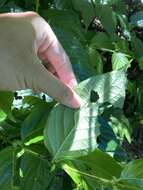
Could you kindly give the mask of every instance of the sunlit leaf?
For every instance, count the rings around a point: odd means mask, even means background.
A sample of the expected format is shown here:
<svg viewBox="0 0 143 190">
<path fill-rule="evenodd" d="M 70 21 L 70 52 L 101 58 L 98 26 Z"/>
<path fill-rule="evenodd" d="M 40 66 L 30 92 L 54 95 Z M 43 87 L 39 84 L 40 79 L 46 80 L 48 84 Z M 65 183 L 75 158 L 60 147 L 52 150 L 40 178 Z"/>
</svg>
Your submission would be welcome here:
<svg viewBox="0 0 143 190">
<path fill-rule="evenodd" d="M 107 102 L 115 106 L 115 107 L 119 107 L 122 108 L 124 101 L 125 95 L 126 81 L 126 77 L 124 72 L 120 71 L 113 71 L 115 72 L 110 72 L 105 74 L 99 75 L 97 75 L 86 80 L 82 82 L 78 85 L 76 89 L 79 94 L 82 98 L 84 100 L 87 102 L 90 102 L 90 95 L 92 90 L 94 90 L 99 96 L 99 98 L 97 102 L 101 104 Z"/>
<path fill-rule="evenodd" d="M 112 68 L 113 70 L 117 70 L 121 69 L 125 71 L 127 70 L 130 65 L 130 61 L 129 60 L 126 56 L 125 54 L 118 52 L 114 52 L 112 55 Z"/>
<path fill-rule="evenodd" d="M 5 120 L 7 116 L 6 113 L 1 110 L 0 111 L 0 122 Z"/>
<path fill-rule="evenodd" d="M 71 109 L 66 107 L 62 105 L 58 105 L 54 107 L 49 116 L 47 124 L 45 130 L 44 134 L 45 144 L 48 149 L 52 154 L 55 160 L 59 159 L 82 156 L 87 154 L 92 151 L 97 147 L 97 143 L 96 139 L 99 134 L 98 117 L 98 104 L 108 102 L 118 107 L 122 105 L 124 100 L 125 86 L 125 81 L 126 81 L 124 73 L 117 71 L 118 72 L 113 72 L 101 75 L 96 76 L 88 79 L 80 83 L 76 89 L 79 94 L 82 98 L 88 105 L 83 107 L 78 110 Z M 91 93 L 92 89 L 97 93 L 99 97 L 96 103 L 92 104 L 90 103 Z M 54 143 L 56 138 L 56 144 Z M 110 85 L 111 82 L 111 87 Z"/>
<path fill-rule="evenodd" d="M 119 177 L 122 170 L 121 166 L 112 158 L 108 155 L 104 153 L 97 149 L 92 153 L 87 156 L 83 157 L 76 158 L 71 160 L 65 160 L 65 164 L 63 164 L 63 167 L 68 174 L 73 178 L 75 179 L 76 175 L 78 178 L 80 177 L 86 182 L 91 189 L 96 186 L 96 181 L 99 181 L 97 182 L 108 184 L 109 181 L 115 178 L 117 178 Z"/>
<path fill-rule="evenodd" d="M 99 129 L 97 124 L 97 120 L 98 108 L 96 105 L 91 106 L 75 111 L 72 109 L 65 107 L 61 105 L 57 105 L 52 111 L 49 117 L 46 128 L 45 129 L 44 135 L 45 143 L 46 146 L 52 154 L 55 160 L 61 159 L 65 158 L 76 157 L 83 155 L 85 155 L 94 150 L 97 146 L 96 137 L 97 137 L 99 133 Z M 56 140 L 56 145 L 55 142 L 55 138 Z"/>
</svg>

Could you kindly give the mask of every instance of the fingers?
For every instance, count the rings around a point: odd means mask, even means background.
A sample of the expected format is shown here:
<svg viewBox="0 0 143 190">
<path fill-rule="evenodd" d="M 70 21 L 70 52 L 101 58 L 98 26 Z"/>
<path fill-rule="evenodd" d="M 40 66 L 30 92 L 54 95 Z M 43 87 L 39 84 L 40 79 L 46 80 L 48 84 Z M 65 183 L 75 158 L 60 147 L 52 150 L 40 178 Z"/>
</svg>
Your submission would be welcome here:
<svg viewBox="0 0 143 190">
<path fill-rule="evenodd" d="M 36 34 L 37 38 L 36 43 L 38 56 L 45 62 L 48 64 L 50 63 L 54 68 L 55 70 L 62 82 L 72 87 L 74 87 L 77 83 L 70 61 L 64 50 L 59 42 L 56 37 L 49 25 L 45 20 L 40 17 L 34 17 L 31 21 L 35 28 L 37 35 Z"/>
<path fill-rule="evenodd" d="M 49 63 L 51 63 L 50 70 L 61 79 L 61 81 L 59 80 L 42 66 L 42 65 L 37 68 L 36 71 L 38 76 L 40 75 L 38 82 L 37 80 L 37 76 L 34 82 L 35 90 L 38 91 L 36 90 L 42 91 L 47 93 L 56 100 L 62 103 L 63 104 L 73 108 L 77 108 L 81 106 L 81 101 L 79 97 L 70 87 L 74 87 L 77 83 L 75 76 L 73 72 L 71 64 L 68 57 L 56 37 L 48 23 L 42 18 L 37 15 L 32 17 L 31 22 L 35 29 L 36 33 L 36 44 L 35 46 L 37 50 L 37 53 L 40 59 L 42 59 L 46 64 L 47 62 L 47 68 Z"/>
<path fill-rule="evenodd" d="M 30 82 L 26 84 L 29 84 L 28 88 L 32 88 L 35 92 L 42 92 L 46 93 L 53 98 L 59 102 L 69 107 L 74 108 L 79 108 L 81 104 L 81 100 L 79 96 L 68 86 L 63 83 L 59 80 L 57 78 L 44 68 L 44 66 L 40 64 L 35 64 L 33 68 L 33 74 L 31 80 L 27 79 L 25 79 L 29 81 Z M 31 77 L 30 75 L 29 79 Z"/>
<path fill-rule="evenodd" d="M 15 32 L 11 33 L 9 28 L 11 36 L 14 36 L 13 41 L 8 40 L 8 44 L 4 44 L 6 48 L 10 49 L 8 56 L 3 55 L 2 59 L 4 63 L 3 65 L 5 73 L 2 72 L 3 76 L 7 75 L 5 84 L 4 77 L 0 81 L 1 87 L 13 90 L 32 88 L 36 92 L 44 92 L 48 94 L 56 100 L 61 103 L 70 107 L 75 108 L 80 107 L 80 99 L 76 93 L 69 86 L 74 79 L 76 84 L 76 82 L 70 63 L 64 51 L 57 40 L 49 25 L 40 17 L 36 14 L 30 13 L 17 14 L 19 15 L 14 14 L 10 15 L 9 13 L 6 17 L 11 18 L 11 16 L 17 18 L 15 24 Z M 54 69 L 58 75 L 61 79 L 61 81 L 49 72 L 43 65 L 39 63 L 39 59 L 35 53 L 35 51 L 34 47 L 38 49 L 36 50 L 39 51 L 40 55 L 47 63 L 51 62 Z M 5 20 L 5 21 L 13 23 L 11 19 Z M 9 74 L 10 81 L 7 80 Z M 22 39 L 23 35 L 25 36 L 24 40 Z M 9 68 L 9 72 L 5 71 Z M 33 48 L 33 41 L 35 43 Z M 24 33 L 22 32 L 25 28 Z M 52 70 L 52 67 L 49 69 Z"/>
<path fill-rule="evenodd" d="M 69 59 L 59 42 L 56 37 L 48 23 L 36 13 L 32 12 L 26 12 L 24 13 L 13 13 L 1 14 L 0 17 L 17 18 L 22 20 L 26 23 L 27 21 L 31 23 L 35 32 L 35 37 L 36 39 L 34 43 L 35 51 L 37 54 L 38 52 L 39 57 L 47 63 L 48 64 L 46 65 L 51 64 L 51 67 L 53 67 L 56 73 L 63 83 L 64 83 L 72 87 L 74 87 L 77 83 L 75 76 L 73 72 L 71 64 Z M 34 37 L 34 32 L 33 35 Z"/>
<path fill-rule="evenodd" d="M 54 67 L 50 64 L 49 64 L 42 62 L 42 63 L 48 71 L 49 71 L 54 75 L 57 77 L 58 77 L 57 73 Z"/>
<path fill-rule="evenodd" d="M 69 86 L 73 87 L 77 85 L 77 82 L 74 74 L 73 71 L 70 61 L 64 50 L 56 38 L 50 45 L 49 47 L 42 52 L 39 52 L 40 57 L 46 62 L 48 62 L 53 66 L 55 70 L 62 82 L 69 85 Z"/>
<path fill-rule="evenodd" d="M 7 17 L 14 18 L 28 18 L 35 15 L 36 17 L 37 13 L 30 11 L 27 12 L 23 12 L 17 13 L 12 12 L 8 13 L 2 13 L 0 14 L 0 18 L 7 18 L 5 17 L 9 18 Z"/>
</svg>

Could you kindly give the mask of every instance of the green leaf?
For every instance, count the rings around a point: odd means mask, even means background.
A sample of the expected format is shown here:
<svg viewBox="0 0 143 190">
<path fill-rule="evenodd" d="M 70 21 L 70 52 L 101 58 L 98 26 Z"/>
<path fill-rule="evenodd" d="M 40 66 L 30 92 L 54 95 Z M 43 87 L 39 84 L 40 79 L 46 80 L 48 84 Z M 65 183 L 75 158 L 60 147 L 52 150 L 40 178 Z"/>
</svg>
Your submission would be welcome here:
<svg viewBox="0 0 143 190">
<path fill-rule="evenodd" d="M 38 104 L 33 108 L 31 112 L 25 120 L 23 121 L 21 129 L 21 135 L 22 139 L 24 139 L 36 133 L 37 134 L 38 132 L 41 136 L 43 131 L 43 130 L 46 120 L 51 109 L 51 104 L 45 103 L 42 103 Z"/>
<path fill-rule="evenodd" d="M 118 38 L 117 36 L 116 41 L 115 47 L 116 45 L 116 51 L 118 51 L 127 55 L 131 55 L 132 57 L 132 53 L 129 49 L 129 44 L 127 40 L 123 39 L 122 40 L 119 36 Z"/>
<path fill-rule="evenodd" d="M 122 186 L 120 187 L 124 186 L 123 187 L 127 186 L 129 190 L 141 190 L 143 186 L 143 169 L 142 171 L 143 165 L 143 159 L 137 159 L 139 160 L 135 160 L 126 165 L 126 166 L 122 172 L 120 177 L 119 179 L 119 183 L 118 185 L 119 187 Z"/>
<path fill-rule="evenodd" d="M 103 64 L 101 56 L 99 52 L 94 48 L 89 47 L 89 51 L 88 51 L 90 62 L 90 64 L 96 74 L 100 74 L 103 73 Z"/>
<path fill-rule="evenodd" d="M 89 67 L 89 63 L 88 52 L 86 45 L 85 35 L 84 37 L 85 32 L 81 26 L 78 17 L 76 13 L 72 11 L 66 11 L 52 10 L 48 10 L 42 12 L 43 17 L 49 22 L 56 35 L 64 48 L 69 57 L 72 64 L 78 64 L 83 66 L 81 67 Z"/>
<path fill-rule="evenodd" d="M 114 7 L 115 12 L 119 14 L 124 15 L 126 14 L 126 2 L 123 0 L 111 0 L 112 7 L 113 5 Z"/>
<path fill-rule="evenodd" d="M 94 48 L 105 51 L 111 51 L 115 49 L 114 43 L 106 33 L 102 32 L 98 32 L 92 39 L 90 45 L 91 48 Z"/>
<path fill-rule="evenodd" d="M 81 189 L 82 190 L 82 189 L 86 190 L 90 190 L 89 189 L 85 181 L 82 177 L 80 173 L 78 173 L 75 171 L 71 169 L 71 164 L 73 168 L 74 167 L 71 162 L 68 161 L 69 165 L 66 164 L 68 163 L 64 163 L 62 166 L 62 167 L 65 171 L 71 178 L 75 183 L 76 185 L 77 183 L 77 189 L 75 190 Z"/>
<path fill-rule="evenodd" d="M 1 0 L 0 4 L 0 8 L 4 6 L 7 1 L 8 0 Z"/>
<path fill-rule="evenodd" d="M 31 154 L 33 153 L 25 153 L 22 157 L 22 158 L 20 166 L 21 174 L 21 186 L 22 190 L 32 189 L 33 190 L 41 189 L 43 190 L 47 190 L 49 181 L 50 181 L 50 166 L 48 160 L 40 158 L 40 156 L 38 157 L 34 155 Z"/>
<path fill-rule="evenodd" d="M 99 96 L 97 103 L 102 104 L 106 102 L 107 102 L 115 106 L 116 107 L 122 108 L 123 104 L 124 104 L 125 92 L 126 84 L 126 80 L 125 73 L 121 71 L 114 71 L 104 74 L 95 76 L 88 79 L 82 82 L 78 85 L 76 89 L 77 93 L 81 96 L 81 98 L 87 102 L 90 102 L 90 98 L 91 90 L 94 90 Z"/>
<path fill-rule="evenodd" d="M 133 27 L 136 27 L 143 28 L 143 11 L 138 11 L 140 12 L 135 12 L 130 18 L 130 22 Z"/>
<path fill-rule="evenodd" d="M 91 0 L 82 0 L 78 1 L 76 0 L 72 0 L 73 5 L 74 9 L 80 12 L 83 18 L 83 20 L 85 24 L 85 25 L 87 29 L 93 19 L 95 15 L 94 11 L 95 13 L 95 11 Z"/>
<path fill-rule="evenodd" d="M 37 136 L 33 138 L 32 138 L 27 142 L 25 144 L 26 146 L 30 146 L 29 145 L 37 143 L 44 140 L 44 137 L 42 136 Z"/>
<path fill-rule="evenodd" d="M 78 179 L 80 178 L 85 181 L 88 186 L 93 188 L 89 188 L 91 189 L 94 189 L 97 181 L 103 184 L 110 183 L 114 178 L 118 178 L 119 177 L 122 170 L 121 166 L 111 157 L 107 154 L 97 149 L 95 151 L 86 156 L 72 159 L 70 160 L 65 160 L 63 164 L 63 167 L 64 169 L 75 181 L 76 182 L 78 182 L 78 180 L 76 181 L 76 177 Z"/>
<path fill-rule="evenodd" d="M 62 10 L 68 9 L 72 9 L 72 0 L 67 0 L 69 1 L 65 0 L 54 0 L 55 5 L 57 9 Z"/>
<path fill-rule="evenodd" d="M 111 113 L 109 110 L 110 118 L 108 123 L 111 125 L 114 132 L 118 139 L 120 139 L 121 143 L 122 143 L 124 139 L 125 137 L 130 144 L 131 142 L 132 127 L 130 125 L 129 121 L 125 115 L 124 115 L 122 110 L 118 109 L 111 109 Z"/>
<path fill-rule="evenodd" d="M 11 190 L 21 190 L 20 187 L 15 187 Z"/>
<path fill-rule="evenodd" d="M 132 36 L 132 41 L 131 42 L 133 47 L 133 51 L 134 55 L 139 62 L 141 70 L 142 68 L 143 70 L 143 53 L 142 55 L 143 49 L 143 42 L 138 38 L 134 36 Z"/>
<path fill-rule="evenodd" d="M 45 144 L 48 149 L 52 154 L 54 158 L 54 160 L 73 157 L 81 156 L 90 152 L 94 150 L 97 146 L 96 137 L 99 135 L 97 118 L 98 114 L 98 105 L 103 103 L 108 102 L 112 104 L 116 107 L 122 107 L 124 101 L 125 91 L 125 85 L 126 79 L 124 73 L 119 71 L 108 73 L 90 78 L 80 83 L 76 89 L 77 91 L 84 101 L 88 103 L 88 105 L 78 110 L 74 110 L 61 105 L 58 105 L 54 107 L 49 116 L 47 124 L 44 133 Z M 90 102 L 90 98 L 92 89 L 100 96 L 96 103 L 92 104 Z M 54 143 L 56 138 L 56 144 Z"/>
<path fill-rule="evenodd" d="M 143 165 L 143 159 L 137 159 L 139 160 L 135 160 L 129 163 L 124 169 L 121 174 L 121 178 L 141 178 L 142 180 L 143 176 L 143 169 L 142 171 Z"/>
<path fill-rule="evenodd" d="M 52 154 L 54 158 L 54 160 L 63 159 L 72 157 L 76 157 L 80 156 L 85 155 L 94 150 L 97 146 L 96 137 L 97 137 L 99 133 L 99 129 L 97 123 L 97 119 L 98 109 L 97 105 L 92 105 L 88 107 L 81 108 L 80 110 L 74 110 L 61 105 L 56 105 L 50 114 L 44 133 L 45 144 L 48 149 Z M 55 144 L 55 140 L 56 138 L 56 142 Z"/>
<path fill-rule="evenodd" d="M 50 25 L 57 33 L 57 37 L 63 36 L 60 33 L 59 35 L 57 30 L 60 30 L 64 32 L 64 33 L 68 33 L 73 35 L 74 36 L 78 37 L 80 40 L 84 41 L 84 32 L 83 28 L 82 28 L 77 14 L 76 13 L 72 11 L 66 10 L 47 9 L 42 11 L 42 16 L 48 21 Z M 59 40 L 62 40 L 60 37 Z M 64 39 L 64 36 L 63 37 Z"/>
<path fill-rule="evenodd" d="M 10 120 L 6 120 L 8 119 L 5 120 L 0 123 L 0 133 L 2 136 L 3 142 L 7 142 L 7 140 L 10 141 L 8 140 L 13 139 L 19 137 L 20 133 L 20 125 L 19 123 L 15 123 Z"/>
<path fill-rule="evenodd" d="M 66 182 L 68 176 L 58 167 L 56 167 L 50 162 L 51 158 L 51 156 L 45 147 L 42 143 L 38 143 L 40 144 L 34 144 L 24 148 L 25 152 L 21 158 L 20 164 L 19 169 L 20 167 L 20 179 L 21 189 L 24 190 L 30 189 L 37 190 L 64 190 L 62 189 L 68 190 L 69 187 L 71 187 L 69 182 L 64 183 Z"/>
<path fill-rule="evenodd" d="M 116 20 L 116 18 L 113 11 L 112 12 L 112 8 L 108 5 L 106 5 L 98 6 L 97 4 L 96 8 L 96 12 L 97 16 L 101 22 L 104 28 L 110 37 L 113 38 L 115 34 Z"/>
<path fill-rule="evenodd" d="M 6 112 L 3 112 L 1 109 L 0 112 L 0 122 L 4 121 L 7 117 L 8 116 L 4 113 Z"/>
<path fill-rule="evenodd" d="M 126 190 L 124 189 L 129 190 L 141 190 L 143 186 L 143 180 L 141 179 L 123 179 L 119 180 L 119 181 L 116 186 L 120 189 L 118 190 Z"/>
<path fill-rule="evenodd" d="M 13 190 L 13 151 L 12 147 L 8 147 L 4 149 L 0 152 L 0 180 L 1 178 L 0 183 L 0 189 L 5 190 Z"/>
<path fill-rule="evenodd" d="M 23 100 L 23 104 L 27 104 L 31 106 L 34 106 L 41 103 L 44 103 L 44 101 L 38 97 L 30 96 L 25 96 Z"/>
<path fill-rule="evenodd" d="M 100 116 L 98 119 L 98 120 L 100 124 L 100 135 L 98 137 L 98 148 L 103 151 L 107 153 L 116 159 L 116 160 L 123 161 L 127 159 L 127 156 L 123 149 L 120 145 L 120 143 L 114 132 L 112 128 L 112 125 L 109 125 L 106 119 L 105 118 Z"/>
<path fill-rule="evenodd" d="M 130 62 L 126 56 L 125 54 L 118 52 L 114 52 L 112 55 L 112 69 L 115 70 L 120 70 L 120 69 L 125 71 L 129 68 L 127 67 L 130 67 Z"/>
<path fill-rule="evenodd" d="M 9 91 L 0 91 L 0 108 L 7 114 L 10 119 L 14 121 L 14 119 L 12 113 L 12 105 L 14 97 L 14 93 L 13 93 Z"/>
</svg>

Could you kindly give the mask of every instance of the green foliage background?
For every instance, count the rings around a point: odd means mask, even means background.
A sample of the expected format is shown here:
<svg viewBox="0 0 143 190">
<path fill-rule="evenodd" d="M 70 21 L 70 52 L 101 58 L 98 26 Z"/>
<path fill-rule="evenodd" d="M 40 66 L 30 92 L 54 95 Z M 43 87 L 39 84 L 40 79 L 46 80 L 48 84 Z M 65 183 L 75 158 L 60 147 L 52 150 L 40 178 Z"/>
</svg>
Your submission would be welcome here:
<svg viewBox="0 0 143 190">
<path fill-rule="evenodd" d="M 9 92 L 0 92 L 0 189 L 5 190 L 116 190 L 143 190 L 143 184 L 143 107 L 142 109 L 143 98 L 143 0 L 124 1 L 120 0 L 12 0 L 0 0 L 0 12 L 13 12 L 36 11 L 48 21 L 68 55 L 73 66 L 79 84 L 75 89 L 86 103 L 86 106 L 77 110 L 70 109 L 53 101 L 45 94 L 34 94 L 31 90 L 21 91 L 15 93 Z"/>
</svg>

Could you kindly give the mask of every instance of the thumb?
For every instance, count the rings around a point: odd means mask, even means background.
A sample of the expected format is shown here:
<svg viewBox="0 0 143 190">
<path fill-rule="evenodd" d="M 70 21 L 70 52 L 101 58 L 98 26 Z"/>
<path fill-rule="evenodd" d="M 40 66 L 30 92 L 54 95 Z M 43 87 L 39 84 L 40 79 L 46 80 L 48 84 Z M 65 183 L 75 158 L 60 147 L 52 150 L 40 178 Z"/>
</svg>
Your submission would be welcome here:
<svg viewBox="0 0 143 190">
<path fill-rule="evenodd" d="M 74 108 L 79 108 L 81 104 L 81 100 L 79 96 L 75 93 L 73 89 L 65 84 L 53 75 L 47 70 L 45 68 L 42 64 L 35 64 L 33 68 L 34 73 L 33 71 L 31 86 L 28 87 L 32 88 L 35 92 L 42 92 L 46 93 L 57 101 L 69 107 Z M 29 83 L 28 83 L 29 85 L 31 84 Z"/>
</svg>

